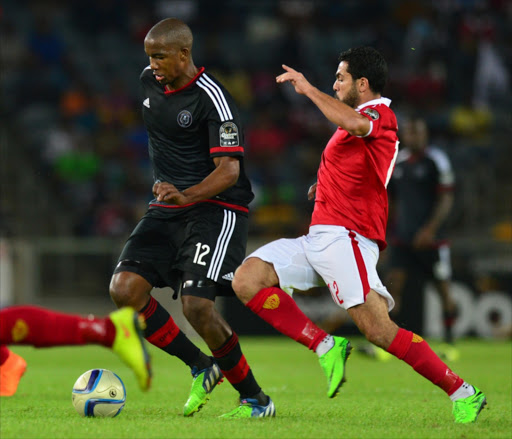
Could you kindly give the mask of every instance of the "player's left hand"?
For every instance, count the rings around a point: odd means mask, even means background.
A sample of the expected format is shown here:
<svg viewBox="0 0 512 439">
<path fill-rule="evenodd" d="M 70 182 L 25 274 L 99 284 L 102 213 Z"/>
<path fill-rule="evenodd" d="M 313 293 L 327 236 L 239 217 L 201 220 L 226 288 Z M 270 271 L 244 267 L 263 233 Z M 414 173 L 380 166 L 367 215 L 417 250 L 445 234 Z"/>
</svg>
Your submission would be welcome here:
<svg viewBox="0 0 512 439">
<path fill-rule="evenodd" d="M 153 185 L 153 193 L 157 201 L 171 204 L 182 205 L 187 204 L 187 200 L 186 195 L 179 191 L 173 184 L 166 182 L 158 182 Z"/>
<path fill-rule="evenodd" d="M 425 226 L 418 230 L 414 238 L 413 242 L 413 246 L 419 249 L 431 247 L 435 241 L 435 231 L 431 227 Z"/>
</svg>

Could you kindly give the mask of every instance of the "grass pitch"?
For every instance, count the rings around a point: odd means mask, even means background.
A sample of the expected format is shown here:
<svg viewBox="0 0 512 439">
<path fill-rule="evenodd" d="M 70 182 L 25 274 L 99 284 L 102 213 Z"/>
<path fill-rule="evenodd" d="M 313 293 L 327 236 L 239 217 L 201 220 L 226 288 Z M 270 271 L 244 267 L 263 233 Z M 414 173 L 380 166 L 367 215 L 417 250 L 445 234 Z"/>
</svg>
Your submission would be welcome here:
<svg viewBox="0 0 512 439">
<path fill-rule="evenodd" d="M 152 347 L 154 378 L 151 391 L 145 394 L 139 390 L 132 372 L 109 350 L 97 346 L 41 349 L 13 347 L 14 351 L 22 355 L 28 362 L 28 368 L 14 397 L 0 399 L 0 434 L 1 438 L 314 438 L 512 438 L 512 343 L 484 340 L 462 340 L 458 342 L 461 358 L 450 366 L 467 381 L 476 385 L 487 394 L 488 404 L 475 424 L 455 425 L 451 412 L 452 403 L 442 391 L 414 372 L 409 366 L 394 358 L 386 362 L 379 362 L 354 351 L 347 364 L 347 381 L 336 399 L 326 397 L 326 382 L 315 354 L 284 337 L 253 338 L 241 337 L 242 347 L 259 383 L 275 402 L 278 417 L 270 419 L 224 420 L 217 417 L 238 405 L 236 392 L 226 381 L 215 390 L 209 403 L 191 418 L 184 418 L 181 413 L 191 385 L 190 370 L 179 361 Z M 71 389 L 78 376 L 91 368 L 108 368 L 122 377 L 127 389 L 127 403 L 118 418 L 81 418 L 71 405 Z M 364 341 L 354 337 L 351 342 L 356 346 Z M 202 342 L 197 343 L 207 352 Z"/>
</svg>

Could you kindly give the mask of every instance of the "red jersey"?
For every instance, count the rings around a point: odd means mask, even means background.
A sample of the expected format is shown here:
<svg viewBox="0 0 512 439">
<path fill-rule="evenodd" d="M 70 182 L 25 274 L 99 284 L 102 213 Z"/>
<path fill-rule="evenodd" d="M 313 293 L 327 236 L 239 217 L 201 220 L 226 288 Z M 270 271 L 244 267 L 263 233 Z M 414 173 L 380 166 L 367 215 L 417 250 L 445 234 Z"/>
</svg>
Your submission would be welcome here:
<svg viewBox="0 0 512 439">
<path fill-rule="evenodd" d="M 311 224 L 336 225 L 343 226 L 377 242 L 382 251 L 386 246 L 385 238 L 388 215 L 388 201 L 386 188 L 392 173 L 398 151 L 397 122 L 394 112 L 389 108 L 390 100 L 386 98 L 379 98 L 360 105 L 356 111 L 369 119 L 371 126 L 368 134 L 362 137 L 354 136 L 339 127 L 329 141 L 323 153 L 317 176 L 317 185 L 315 203 Z"/>
</svg>

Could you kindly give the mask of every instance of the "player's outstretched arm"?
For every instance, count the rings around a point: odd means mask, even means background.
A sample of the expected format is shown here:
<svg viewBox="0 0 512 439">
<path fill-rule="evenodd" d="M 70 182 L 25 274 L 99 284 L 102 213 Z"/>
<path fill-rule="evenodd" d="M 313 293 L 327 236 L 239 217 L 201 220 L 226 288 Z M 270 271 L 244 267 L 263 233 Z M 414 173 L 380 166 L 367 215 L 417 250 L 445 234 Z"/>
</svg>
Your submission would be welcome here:
<svg viewBox="0 0 512 439">
<path fill-rule="evenodd" d="M 349 106 L 339 100 L 332 97 L 322 92 L 307 81 L 303 74 L 283 64 L 282 67 L 286 72 L 276 77 L 276 82 L 279 83 L 289 82 L 294 86 L 296 93 L 306 95 L 322 112 L 328 120 L 344 129 L 352 135 L 361 136 L 368 134 L 370 127 L 370 122 L 366 117 L 362 116 Z"/>
<path fill-rule="evenodd" d="M 296 93 L 308 96 L 312 91 L 315 87 L 305 78 L 303 74 L 284 64 L 282 66 L 286 72 L 276 77 L 276 82 L 279 83 L 290 82 L 295 89 Z"/>
</svg>

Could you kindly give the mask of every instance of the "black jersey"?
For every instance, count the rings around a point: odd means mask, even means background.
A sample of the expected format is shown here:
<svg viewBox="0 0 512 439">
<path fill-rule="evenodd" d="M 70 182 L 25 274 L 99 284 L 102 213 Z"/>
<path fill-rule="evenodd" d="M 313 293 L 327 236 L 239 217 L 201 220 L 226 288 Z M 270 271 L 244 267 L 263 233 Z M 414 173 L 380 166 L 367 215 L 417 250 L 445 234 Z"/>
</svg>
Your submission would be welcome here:
<svg viewBox="0 0 512 439">
<path fill-rule="evenodd" d="M 168 91 L 155 79 L 152 71 L 148 66 L 142 73 L 140 77 L 144 93 L 143 116 L 149 139 L 148 149 L 153 169 L 153 181 L 170 182 L 179 190 L 183 190 L 199 183 L 215 169 L 214 157 L 227 156 L 240 157 L 240 174 L 236 184 L 211 199 L 202 201 L 219 205 L 225 208 L 248 212 L 248 205 L 254 197 L 249 180 L 246 175 L 243 160 L 244 151 L 243 142 L 243 132 L 239 114 L 233 99 L 227 90 L 211 75 L 202 68 L 192 80 L 180 89 Z M 150 215 L 156 217 L 165 217 L 179 213 L 194 207 L 195 203 L 185 206 L 180 206 L 159 202 L 154 199 L 150 202 Z"/>
<path fill-rule="evenodd" d="M 395 244 L 410 244 L 416 233 L 428 220 L 431 216 L 440 191 L 453 190 L 454 176 L 449 159 L 445 152 L 435 147 L 427 147 L 423 154 L 413 155 L 406 148 L 399 152 L 389 187 L 390 197 L 394 207 L 394 216 L 391 226 L 391 237 Z M 436 238 L 439 243 L 444 239 L 444 228 L 440 227 Z"/>
</svg>

